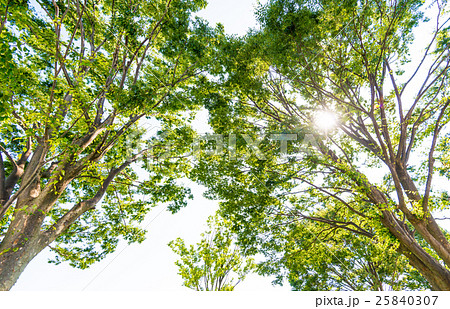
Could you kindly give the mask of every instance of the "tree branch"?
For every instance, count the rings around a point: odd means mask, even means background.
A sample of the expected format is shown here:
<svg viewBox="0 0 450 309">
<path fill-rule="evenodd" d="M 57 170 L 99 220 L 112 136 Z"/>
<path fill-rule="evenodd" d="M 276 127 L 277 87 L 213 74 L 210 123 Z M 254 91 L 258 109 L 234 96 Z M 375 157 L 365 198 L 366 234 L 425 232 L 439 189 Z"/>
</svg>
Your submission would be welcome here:
<svg viewBox="0 0 450 309">
<path fill-rule="evenodd" d="M 422 207 L 425 213 L 428 213 L 428 206 L 432 180 L 434 164 L 435 160 L 433 156 L 437 142 L 438 136 L 442 128 L 443 127 L 439 125 L 444 115 L 446 110 L 450 103 L 450 100 L 447 100 L 447 102 L 441 110 L 440 114 L 436 120 L 432 143 L 429 153 L 428 164 L 428 172 L 425 193 L 423 199 Z"/>
<path fill-rule="evenodd" d="M 10 1 L 11 0 L 8 0 L 7 5 L 6 3 L 5 15 L 3 19 L 0 15 L 0 34 L 1 34 L 7 21 L 8 12 Z"/>
<path fill-rule="evenodd" d="M 135 162 L 143 155 L 149 151 L 149 149 L 145 149 L 126 161 L 121 165 L 117 168 L 111 169 L 108 175 L 96 193 L 92 198 L 84 200 L 78 203 L 74 206 L 54 224 L 42 234 L 43 240 L 45 243 L 49 244 L 55 240 L 56 238 L 67 230 L 73 222 L 75 222 L 81 215 L 87 211 L 94 209 L 95 207 L 102 198 L 106 192 L 109 186 L 117 175 L 118 175 L 127 167 L 131 164 Z"/>
<path fill-rule="evenodd" d="M 6 178 L 5 177 L 5 171 L 3 161 L 3 157 L 0 151 L 0 208 L 6 201 L 6 197 L 5 182 Z"/>
</svg>

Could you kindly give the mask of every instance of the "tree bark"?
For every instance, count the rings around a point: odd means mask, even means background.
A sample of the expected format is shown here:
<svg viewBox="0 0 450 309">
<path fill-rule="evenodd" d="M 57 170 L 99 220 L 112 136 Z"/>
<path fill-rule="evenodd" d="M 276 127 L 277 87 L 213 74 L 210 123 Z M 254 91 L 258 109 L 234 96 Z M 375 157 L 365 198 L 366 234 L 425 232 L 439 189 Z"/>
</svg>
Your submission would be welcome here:
<svg viewBox="0 0 450 309">
<path fill-rule="evenodd" d="M 10 290 L 17 281 L 19 277 L 32 259 L 45 248 L 46 245 L 40 236 L 34 236 L 31 240 L 22 234 L 20 236 L 9 240 L 13 242 L 3 243 L 0 246 L 0 290 L 5 291 Z"/>
<path fill-rule="evenodd" d="M 411 266 L 418 270 L 431 286 L 431 289 L 437 291 L 450 291 L 450 277 L 449 273 L 446 269 L 442 270 L 442 269 L 438 271 L 431 269 L 426 265 L 418 258 L 415 255 L 408 251 L 401 252 L 407 257 L 409 261 Z"/>
<path fill-rule="evenodd" d="M 385 211 L 383 214 L 382 222 L 399 241 L 401 245 L 400 244 L 399 252 L 409 259 L 410 264 L 420 272 L 429 283 L 433 290 L 450 291 L 450 271 L 443 265 L 433 257 L 426 252 L 417 242 L 413 236 L 413 234 L 404 223 L 398 221 L 392 213 Z"/>
</svg>

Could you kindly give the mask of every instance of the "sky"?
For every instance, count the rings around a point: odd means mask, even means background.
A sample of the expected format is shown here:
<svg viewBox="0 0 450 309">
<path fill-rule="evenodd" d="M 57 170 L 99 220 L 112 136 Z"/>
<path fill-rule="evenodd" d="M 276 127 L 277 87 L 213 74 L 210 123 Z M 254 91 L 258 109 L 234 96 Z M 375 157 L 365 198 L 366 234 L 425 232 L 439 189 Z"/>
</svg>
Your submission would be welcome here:
<svg viewBox="0 0 450 309">
<path fill-rule="evenodd" d="M 142 225 L 148 230 L 146 240 L 141 244 L 133 244 L 129 246 L 125 243 L 119 244 L 118 249 L 102 261 L 95 264 L 86 270 L 75 269 L 64 263 L 59 265 L 49 264 L 47 259 L 54 255 L 47 250 L 38 255 L 27 267 L 12 290 L 16 291 L 31 290 L 72 290 L 76 291 L 121 290 L 141 291 L 148 290 L 187 290 L 182 285 L 182 279 L 177 273 L 178 269 L 174 263 L 178 258 L 166 244 L 172 240 L 182 236 L 188 244 L 194 243 L 200 240 L 200 235 L 206 228 L 206 221 L 209 215 L 213 215 L 218 207 L 217 202 L 205 199 L 202 195 L 205 189 L 195 184 L 189 183 L 195 198 L 189 201 L 188 206 L 174 215 L 164 210 L 166 205 L 160 205 L 152 210 Z M 256 22 L 252 12 L 257 0 L 210 0 L 207 8 L 197 14 L 209 21 L 213 25 L 219 22 L 223 24 L 227 33 L 242 35 L 251 27 L 256 27 Z M 285 290 L 289 287 L 273 287 L 271 283 L 272 279 L 261 277 L 257 275 L 250 275 L 244 281 L 237 286 L 235 290 L 246 291 L 277 290 L 281 289 Z M 196 124 L 202 131 L 207 130 L 206 117 L 198 117 Z"/>
</svg>

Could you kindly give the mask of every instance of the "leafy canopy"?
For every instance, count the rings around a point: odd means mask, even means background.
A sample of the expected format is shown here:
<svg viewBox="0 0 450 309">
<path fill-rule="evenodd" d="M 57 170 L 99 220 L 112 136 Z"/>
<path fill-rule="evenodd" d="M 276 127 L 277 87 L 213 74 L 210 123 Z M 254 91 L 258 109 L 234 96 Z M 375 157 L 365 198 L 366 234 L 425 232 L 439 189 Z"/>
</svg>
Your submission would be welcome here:
<svg viewBox="0 0 450 309">
<path fill-rule="evenodd" d="M 253 253 L 264 253 L 268 259 L 263 272 L 287 278 L 295 289 L 420 289 L 430 287 L 444 290 L 449 288 L 449 250 L 448 233 L 439 227 L 434 217 L 437 212 L 448 208 L 447 188 L 432 187 L 433 176 L 445 173 L 438 162 L 446 162 L 443 144 L 448 143 L 448 70 L 450 62 L 448 45 L 447 2 L 434 2 L 428 12 L 422 1 L 313 1 L 271 0 L 256 11 L 262 29 L 252 31 L 242 38 L 233 38 L 222 46 L 221 73 L 210 86 L 204 100 L 211 115 L 209 121 L 215 132 L 224 135 L 224 153 L 213 155 L 201 155 L 192 177 L 209 188 L 207 196 L 221 201 L 221 214 L 233 222 L 233 230 L 238 236 L 240 245 Z M 433 16 L 432 34 L 416 62 L 410 63 L 415 28 L 428 22 L 426 15 Z M 334 113 L 337 122 L 334 127 L 322 130 L 316 116 L 324 112 Z M 272 135 L 284 134 L 287 144 L 285 151 L 280 152 L 281 141 Z M 252 150 L 250 144 L 259 146 L 259 153 Z M 225 137 L 236 135 L 235 142 Z"/>
<path fill-rule="evenodd" d="M 188 163 L 180 154 L 186 152 L 193 134 L 188 124 L 198 106 L 197 90 L 205 69 L 214 70 L 215 46 L 222 36 L 222 28 L 213 29 L 202 19 L 193 17 L 193 13 L 206 6 L 204 0 L 134 1 L 115 0 L 95 1 L 58 1 L 40 0 L 36 2 L 10 1 L 1 3 L 2 22 L 0 30 L 0 226 L 0 254 L 34 246 L 33 255 L 49 245 L 57 255 L 55 262 L 67 260 L 74 266 L 84 268 L 113 251 L 121 238 L 131 242 L 142 242 L 145 232 L 139 225 L 149 210 L 158 203 L 169 203 L 168 209 L 173 212 L 186 205 L 187 198 L 191 197 L 189 189 L 179 185 L 176 180 L 188 172 Z M 166 144 L 173 144 L 170 152 L 166 148 Z"/>
</svg>

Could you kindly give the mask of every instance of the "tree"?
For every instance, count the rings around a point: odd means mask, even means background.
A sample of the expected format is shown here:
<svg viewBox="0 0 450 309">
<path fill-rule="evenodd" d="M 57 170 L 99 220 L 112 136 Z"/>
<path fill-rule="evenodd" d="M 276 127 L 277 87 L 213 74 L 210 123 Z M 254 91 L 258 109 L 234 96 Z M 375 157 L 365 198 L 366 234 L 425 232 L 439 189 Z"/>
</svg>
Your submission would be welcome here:
<svg viewBox="0 0 450 309">
<path fill-rule="evenodd" d="M 310 222 L 306 222 L 287 225 L 283 234 L 279 234 L 262 244 L 267 258 L 260 266 L 258 272 L 263 275 L 272 275 L 276 276 L 275 284 L 283 284 L 285 279 L 289 282 L 293 290 L 346 290 L 361 291 L 370 290 L 374 291 L 397 290 L 419 290 L 430 289 L 429 285 L 419 272 L 411 267 L 404 256 L 398 254 L 391 244 L 386 242 L 374 244 L 373 238 L 355 236 L 351 232 L 340 229 L 333 230 L 327 223 Z"/>
<path fill-rule="evenodd" d="M 344 245 L 336 240 L 353 238 L 360 244 L 370 243 L 368 262 L 379 259 L 382 247 L 390 249 L 385 256 L 400 263 L 399 269 L 390 269 L 389 279 L 399 271 L 411 281 L 400 288 L 431 286 L 432 290 L 450 290 L 450 246 L 448 233 L 438 225 L 434 215 L 437 211 L 448 209 L 448 191 L 433 180 L 440 173 L 446 177 L 449 112 L 448 71 L 450 63 L 446 2 L 434 1 L 428 11 L 421 1 L 313 1 L 273 0 L 257 10 L 261 29 L 223 45 L 223 73 L 210 88 L 204 102 L 211 114 L 210 123 L 216 133 L 235 137 L 224 139 L 225 155 L 200 155 L 194 178 L 209 188 L 208 196 L 221 201 L 221 214 L 232 221 L 242 246 L 278 259 L 281 253 L 298 254 L 282 244 L 298 241 L 290 234 L 300 227 L 310 227 L 316 235 L 316 245 L 305 248 L 313 260 L 300 259 L 296 266 L 288 267 L 290 272 L 300 270 L 301 288 L 313 288 L 307 281 L 309 275 L 322 275 L 327 272 L 322 288 L 342 288 L 332 277 L 330 268 L 318 270 L 315 266 L 323 257 L 325 246 L 331 256 L 347 249 L 357 258 L 360 247 L 347 241 Z M 418 60 L 410 56 L 416 26 L 425 25 L 431 13 L 434 30 Z M 415 273 L 419 273 L 429 282 L 424 285 Z M 322 246 L 322 254 L 312 254 Z M 406 260 L 416 271 L 407 268 Z"/>
<path fill-rule="evenodd" d="M 192 17 L 192 13 L 207 5 L 204 0 L 110 1 L 59 1 L 39 0 L 35 6 L 26 1 L 3 1 L 0 8 L 1 23 L 0 32 L 0 120 L 0 290 L 9 290 L 31 260 L 48 245 L 57 255 L 55 262 L 68 261 L 75 267 L 85 268 L 114 250 L 120 238 L 132 242 L 142 242 L 145 233 L 137 225 L 154 204 L 161 202 L 171 202 L 169 208 L 173 213 L 185 204 L 190 195 L 189 190 L 178 185 L 175 180 L 187 171 L 186 160 L 179 155 L 186 150 L 186 144 L 175 145 L 169 153 L 165 145 L 176 136 L 190 137 L 192 133 L 186 123 L 189 116 L 186 112 L 196 109 L 195 84 L 209 65 L 214 43 L 221 31 L 212 29 L 201 19 Z M 139 126 L 157 122 L 169 133 L 150 136 Z M 145 138 L 149 141 L 143 145 L 139 142 Z"/>
<path fill-rule="evenodd" d="M 181 259 L 175 263 L 179 269 L 179 273 L 184 280 L 183 286 L 199 291 L 231 291 L 245 278 L 247 274 L 253 270 L 255 265 L 252 259 L 241 255 L 240 249 L 235 243 L 234 238 L 230 230 L 230 223 L 217 215 L 209 217 L 207 222 L 208 230 L 201 234 L 202 240 L 195 245 L 186 246 L 183 239 L 179 238 L 169 243 L 173 251 L 179 255 Z"/>
</svg>

